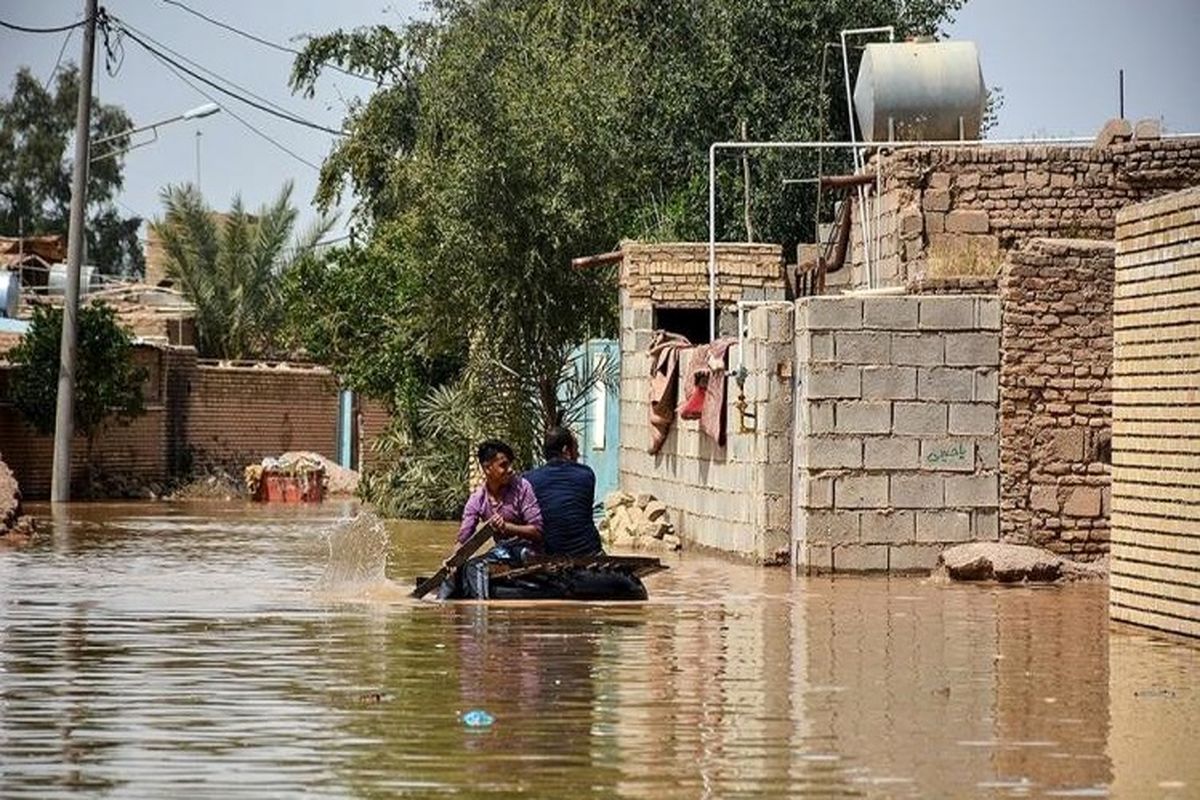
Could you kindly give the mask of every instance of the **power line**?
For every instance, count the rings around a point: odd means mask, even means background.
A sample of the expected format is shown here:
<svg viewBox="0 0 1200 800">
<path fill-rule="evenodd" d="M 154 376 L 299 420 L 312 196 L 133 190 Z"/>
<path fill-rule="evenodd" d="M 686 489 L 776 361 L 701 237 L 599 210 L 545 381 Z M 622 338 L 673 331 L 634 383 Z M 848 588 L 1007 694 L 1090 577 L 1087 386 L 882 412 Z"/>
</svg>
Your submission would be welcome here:
<svg viewBox="0 0 1200 800">
<path fill-rule="evenodd" d="M 273 42 L 206 15 L 176 0 L 162 0 L 167 4 L 175 6 L 214 25 L 250 40 L 278 51 L 289 53 L 297 56 L 302 55 L 302 51 Z M 344 68 L 334 63 L 325 61 L 320 63 L 333 70 L 377 85 L 381 82 L 373 77 Z"/>
<path fill-rule="evenodd" d="M 61 33 L 81 27 L 86 24 L 87 20 L 81 20 L 71 24 L 61 26 L 44 28 L 23 26 L 8 22 L 4 20 L 0 20 L 0 27 L 25 33 L 46 34 Z"/>
<path fill-rule="evenodd" d="M 55 64 L 48 77 L 44 88 L 48 92 L 55 76 L 57 74 L 67 47 L 73 35 L 75 28 L 68 31 L 61 47 Z"/>
<path fill-rule="evenodd" d="M 299 155 L 252 124 L 222 103 L 213 96 L 196 85 L 182 74 L 168 61 L 152 53 L 168 71 L 199 94 L 212 102 L 216 103 L 227 113 L 251 132 L 263 139 L 294 159 L 316 171 L 320 172 L 320 167 Z"/>
<path fill-rule="evenodd" d="M 294 116 L 292 112 L 267 98 L 261 96 L 249 89 L 236 83 L 209 69 L 183 54 L 131 25 L 127 21 L 121 20 L 120 23 L 123 28 L 139 35 L 181 60 L 207 74 L 217 80 L 223 81 L 236 89 L 261 102 L 271 106 L 284 114 Z"/>
<path fill-rule="evenodd" d="M 207 78 L 168 56 L 133 32 L 119 20 L 117 21 L 125 35 L 162 61 L 168 62 L 181 71 L 186 73 L 198 81 L 232 98 L 266 113 L 292 123 L 337 136 L 346 136 L 345 132 L 314 123 L 248 98 L 221 85 Z"/>
</svg>

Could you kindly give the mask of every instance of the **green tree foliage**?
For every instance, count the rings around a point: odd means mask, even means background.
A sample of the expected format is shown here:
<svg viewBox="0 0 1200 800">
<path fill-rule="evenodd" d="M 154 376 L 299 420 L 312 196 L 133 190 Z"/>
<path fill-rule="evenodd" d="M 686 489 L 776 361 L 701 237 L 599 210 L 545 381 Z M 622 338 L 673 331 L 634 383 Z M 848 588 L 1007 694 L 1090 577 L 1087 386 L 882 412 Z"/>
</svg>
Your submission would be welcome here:
<svg viewBox="0 0 1200 800">
<path fill-rule="evenodd" d="M 718 140 L 844 138 L 847 122 L 835 49 L 822 76 L 822 56 L 841 28 L 895 24 L 898 36 L 935 33 L 962 0 L 604 0 L 432 0 L 432 17 L 397 30 L 376 26 L 313 38 L 293 66 L 293 89 L 310 92 L 327 61 L 378 77 L 380 87 L 368 100 L 352 107 L 341 139 L 323 166 L 317 200 L 327 206 L 352 192 L 356 223 L 370 234 L 362 256 L 340 260 L 329 270 L 354 290 L 325 292 L 319 306 L 301 302 L 300 333 L 306 344 L 358 388 L 378 392 L 388 380 L 423 382 L 431 373 L 416 365 L 462 363 L 464 379 L 504 421 L 489 433 L 505 435 L 525 454 L 539 429 L 560 412 L 556 389 L 573 344 L 615 330 L 616 290 L 611 270 L 571 270 L 570 258 L 610 250 L 623 238 L 706 239 L 708 145 Z M 815 173 L 815 155 L 758 154 L 751 159 L 750 211 L 756 239 L 781 242 L 787 251 L 812 233 L 812 188 L 783 186 L 782 178 Z M 719 166 L 718 239 L 745 238 L 742 163 L 725 158 Z M 361 339 L 343 327 L 333 336 L 331 319 L 349 325 L 358 307 L 373 309 Z M 408 435 L 419 437 L 420 393 L 404 391 L 401 405 L 410 413 Z M 539 413 L 528 414 L 528 396 L 538 399 Z"/>
<path fill-rule="evenodd" d="M 235 197 L 229 213 L 218 215 L 207 204 L 194 185 L 169 186 L 161 192 L 166 214 L 152 226 L 161 240 L 166 257 L 166 271 L 196 309 L 197 349 L 202 357 L 236 359 L 267 356 L 279 353 L 283 348 L 284 312 L 281 287 L 284 276 L 297 264 L 314 257 L 313 248 L 332 226 L 332 219 L 324 216 L 292 240 L 298 211 L 290 205 L 292 184 L 285 185 L 274 201 L 253 214 L 246 211 L 239 197 Z"/>
<path fill-rule="evenodd" d="M 74 415 L 75 430 L 88 438 L 89 445 L 103 422 L 111 416 L 125 422 L 143 412 L 142 383 L 147 379 L 146 371 L 134 364 L 132 335 L 120 326 L 113 309 L 101 303 L 82 306 L 79 310 Z M 54 432 L 63 310 L 57 307 L 35 306 L 30 328 L 7 357 L 13 365 L 10 381 L 10 399 L 30 424 L 40 433 L 49 434 Z"/>
<path fill-rule="evenodd" d="M 58 71 L 53 93 L 49 92 L 27 68 L 21 68 L 14 79 L 12 96 L 0 102 L 0 234 L 9 235 L 68 234 L 72 168 L 68 147 L 72 144 L 80 78 L 74 65 Z M 113 202 L 123 183 L 123 157 L 117 156 L 92 161 L 88 173 L 87 262 L 110 274 L 139 275 L 144 271 L 144 259 L 137 235 L 142 219 L 122 217 Z M 92 106 L 91 134 L 92 140 L 121 133 L 133 126 L 128 116 L 117 106 L 94 102 Z M 119 137 L 103 145 L 94 156 L 126 147 L 129 137 Z"/>
</svg>

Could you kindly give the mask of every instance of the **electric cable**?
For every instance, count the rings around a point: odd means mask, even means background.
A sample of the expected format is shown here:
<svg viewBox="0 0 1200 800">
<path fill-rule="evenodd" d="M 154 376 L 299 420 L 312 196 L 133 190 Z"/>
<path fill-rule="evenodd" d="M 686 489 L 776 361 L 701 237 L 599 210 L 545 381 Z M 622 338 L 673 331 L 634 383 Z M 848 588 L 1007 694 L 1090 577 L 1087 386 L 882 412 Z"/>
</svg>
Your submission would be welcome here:
<svg viewBox="0 0 1200 800">
<path fill-rule="evenodd" d="M 61 65 L 65 51 L 71 40 L 75 31 L 75 27 L 68 31 L 55 63 L 46 81 L 44 89 L 48 92 Z"/>
<path fill-rule="evenodd" d="M 192 69 L 166 55 L 157 48 L 145 41 L 121 22 L 117 21 L 127 37 L 152 54 L 198 81 L 221 93 L 263 112 L 292 123 L 337 136 L 348 135 L 343 131 L 327 127 L 278 110 L 229 89 L 199 74 Z"/>
<path fill-rule="evenodd" d="M 270 48 L 295 55 L 302 55 L 302 51 L 268 40 L 206 15 L 176 0 L 162 0 L 167 4 L 175 6 L 218 27 Z M 358 79 L 377 84 L 382 83 L 379 79 L 344 68 L 332 62 L 325 61 L 320 63 L 333 70 Z"/>
<path fill-rule="evenodd" d="M 177 78 L 202 96 L 221 107 L 223 111 L 227 113 L 251 132 L 263 139 L 294 159 L 318 172 L 322 169 L 317 165 L 301 156 L 267 134 L 230 109 L 216 98 L 196 85 L 177 70 L 167 61 L 155 55 L 162 65 Z"/>
<path fill-rule="evenodd" d="M 86 24 L 87 20 L 81 20 L 68 25 L 53 27 L 37 27 L 23 26 L 0 19 L 0 27 L 20 32 L 39 34 L 46 34 L 61 33 L 81 27 Z"/>
</svg>

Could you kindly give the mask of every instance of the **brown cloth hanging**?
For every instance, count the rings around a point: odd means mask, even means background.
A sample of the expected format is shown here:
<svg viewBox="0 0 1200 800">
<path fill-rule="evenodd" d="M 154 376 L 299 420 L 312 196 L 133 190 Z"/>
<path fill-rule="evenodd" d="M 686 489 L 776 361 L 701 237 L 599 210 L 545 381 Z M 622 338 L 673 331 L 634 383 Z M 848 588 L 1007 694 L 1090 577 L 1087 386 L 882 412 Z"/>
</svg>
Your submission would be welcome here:
<svg viewBox="0 0 1200 800">
<path fill-rule="evenodd" d="M 679 362 L 679 350 L 692 346 L 686 337 L 660 330 L 655 332 L 651 342 L 649 353 L 651 357 L 650 403 L 649 418 L 651 433 L 648 452 L 655 455 L 665 442 L 675 417 L 675 407 L 678 390 Z"/>
</svg>

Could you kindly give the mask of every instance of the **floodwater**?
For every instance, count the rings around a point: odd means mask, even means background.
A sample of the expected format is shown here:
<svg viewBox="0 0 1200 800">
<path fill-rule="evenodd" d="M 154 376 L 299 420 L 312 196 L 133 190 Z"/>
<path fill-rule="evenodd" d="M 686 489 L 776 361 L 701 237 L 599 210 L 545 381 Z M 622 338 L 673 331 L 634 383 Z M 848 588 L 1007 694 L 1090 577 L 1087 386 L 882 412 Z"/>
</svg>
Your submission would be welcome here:
<svg viewBox="0 0 1200 800">
<path fill-rule="evenodd" d="M 0 797 L 415 797 L 462 796 L 713 798 L 752 797 L 1199 797 L 1200 785 L 1200 646 L 1108 627 L 1101 584 L 1042 588 L 951 586 L 915 579 L 793 579 L 784 570 L 751 568 L 691 554 L 671 560 L 672 570 L 646 579 L 652 600 L 640 605 L 438 604 L 404 597 L 414 575 L 434 569 L 453 533 L 448 525 L 339 523 L 354 507 L 286 508 L 227 504 L 78 506 L 28 550 L 0 552 Z"/>
</svg>

